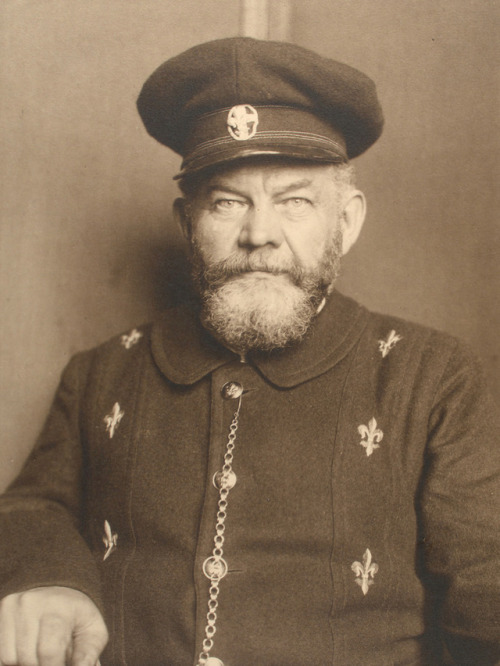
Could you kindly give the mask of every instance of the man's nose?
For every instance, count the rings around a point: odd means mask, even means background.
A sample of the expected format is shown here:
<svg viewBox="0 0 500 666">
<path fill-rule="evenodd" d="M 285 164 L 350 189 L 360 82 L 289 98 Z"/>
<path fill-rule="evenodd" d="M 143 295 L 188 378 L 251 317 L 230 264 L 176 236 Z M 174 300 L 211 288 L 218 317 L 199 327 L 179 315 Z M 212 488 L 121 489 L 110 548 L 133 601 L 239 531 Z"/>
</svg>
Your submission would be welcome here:
<svg viewBox="0 0 500 666">
<path fill-rule="evenodd" d="M 239 240 L 240 247 L 262 247 L 268 245 L 279 247 L 283 242 L 284 238 L 280 221 L 279 216 L 272 206 L 255 206 L 249 210 L 245 216 L 241 230 Z"/>
</svg>

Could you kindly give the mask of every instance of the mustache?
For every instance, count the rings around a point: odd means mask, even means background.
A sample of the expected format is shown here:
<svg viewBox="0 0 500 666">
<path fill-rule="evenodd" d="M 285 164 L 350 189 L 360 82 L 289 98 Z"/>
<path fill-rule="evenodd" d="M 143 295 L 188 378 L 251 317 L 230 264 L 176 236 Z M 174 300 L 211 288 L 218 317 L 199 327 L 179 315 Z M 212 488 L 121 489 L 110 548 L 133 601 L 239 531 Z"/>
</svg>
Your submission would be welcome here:
<svg viewBox="0 0 500 666">
<path fill-rule="evenodd" d="M 217 285 L 231 278 L 239 276 L 246 273 L 257 272 L 264 272 L 276 275 L 287 275 L 294 284 L 300 285 L 304 278 L 305 274 L 305 270 L 300 266 L 289 260 L 281 260 L 268 256 L 263 255 L 264 254 L 256 252 L 243 255 L 236 253 L 231 255 L 225 259 L 210 265 L 203 265 L 202 276 L 205 283 L 211 285 Z"/>
</svg>

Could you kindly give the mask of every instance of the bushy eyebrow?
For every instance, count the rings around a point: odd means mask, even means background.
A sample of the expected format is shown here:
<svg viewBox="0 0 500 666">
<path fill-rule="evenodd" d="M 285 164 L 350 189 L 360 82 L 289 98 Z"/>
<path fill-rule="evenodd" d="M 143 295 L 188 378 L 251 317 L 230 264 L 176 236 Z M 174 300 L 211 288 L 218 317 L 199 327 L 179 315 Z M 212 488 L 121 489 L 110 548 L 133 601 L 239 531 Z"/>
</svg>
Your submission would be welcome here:
<svg viewBox="0 0 500 666">
<path fill-rule="evenodd" d="M 312 179 L 305 178 L 298 181 L 295 181 L 284 187 L 274 192 L 274 196 L 281 196 L 290 192 L 310 186 L 312 183 Z"/>
<path fill-rule="evenodd" d="M 209 195 L 213 194 L 215 192 L 221 192 L 233 195 L 234 196 L 238 196 L 242 198 L 247 198 L 246 195 L 235 189 L 222 183 L 214 183 L 206 187 L 206 194 Z"/>
<path fill-rule="evenodd" d="M 209 184 L 206 189 L 206 194 L 210 195 L 217 191 L 227 193 L 235 196 L 239 196 L 243 198 L 248 198 L 245 194 L 230 186 L 220 182 L 214 182 L 216 183 Z M 307 178 L 306 178 L 293 182 L 273 192 L 273 196 L 282 196 L 292 191 L 308 187 L 312 184 L 312 179 Z"/>
</svg>

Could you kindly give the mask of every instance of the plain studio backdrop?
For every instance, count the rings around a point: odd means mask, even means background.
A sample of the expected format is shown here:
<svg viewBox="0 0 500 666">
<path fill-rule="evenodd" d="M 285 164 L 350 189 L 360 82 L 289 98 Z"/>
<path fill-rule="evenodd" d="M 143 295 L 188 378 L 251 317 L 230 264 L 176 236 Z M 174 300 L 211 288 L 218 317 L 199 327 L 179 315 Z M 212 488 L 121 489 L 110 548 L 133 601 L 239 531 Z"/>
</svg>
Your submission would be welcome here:
<svg viewBox="0 0 500 666">
<path fill-rule="evenodd" d="M 151 318 L 170 301 L 183 243 L 169 211 L 177 190 L 172 178 L 179 166 L 179 158 L 147 136 L 135 109 L 135 100 L 145 78 L 164 60 L 200 42 L 239 34 L 241 5 L 232 0 L 1 0 L 0 104 L 2 160 L 1 209 L 1 401 L 0 486 L 4 486 L 19 469 L 41 426 L 62 369 L 72 353 L 90 347 Z M 493 394 L 500 396 L 498 365 L 499 238 L 497 221 L 499 169 L 498 3 L 494 0 L 285 0 L 268 4 L 270 38 L 282 38 L 285 11 L 288 40 L 361 69 L 376 80 L 386 117 L 386 130 L 377 144 L 357 161 L 359 185 L 368 197 L 368 217 L 361 239 L 346 260 L 339 288 L 371 308 L 414 320 L 455 334 L 470 343 L 483 360 Z"/>
</svg>

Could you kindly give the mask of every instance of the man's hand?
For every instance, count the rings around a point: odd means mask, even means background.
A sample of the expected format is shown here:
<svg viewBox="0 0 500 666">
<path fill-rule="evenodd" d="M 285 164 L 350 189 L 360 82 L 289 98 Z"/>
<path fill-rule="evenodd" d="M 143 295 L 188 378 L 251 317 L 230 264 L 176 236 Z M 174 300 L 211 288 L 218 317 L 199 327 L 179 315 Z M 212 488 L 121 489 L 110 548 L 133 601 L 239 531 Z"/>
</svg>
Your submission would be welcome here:
<svg viewBox="0 0 500 666">
<path fill-rule="evenodd" d="M 91 599 L 81 592 L 65 587 L 42 587 L 10 595 L 0 601 L 0 666 L 95 666 L 108 639 L 108 633 L 101 614 Z"/>
</svg>

